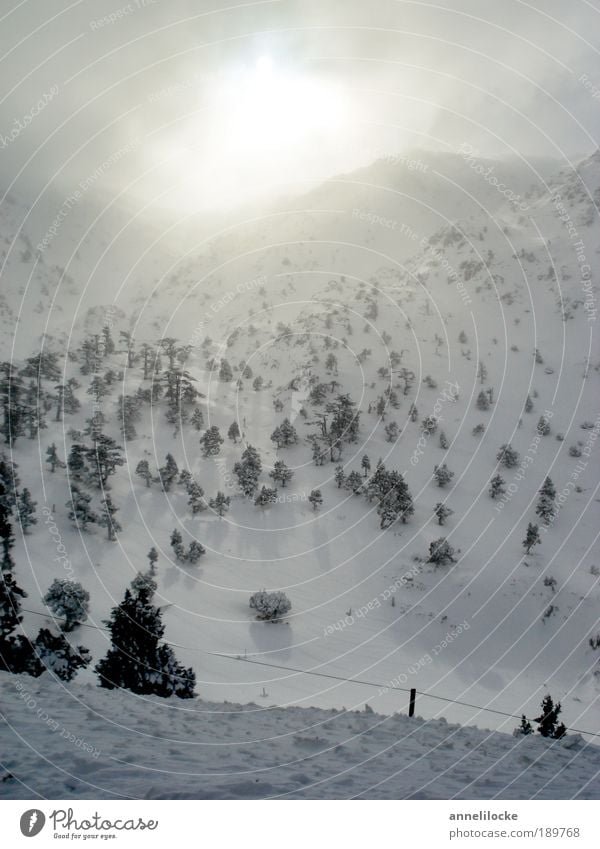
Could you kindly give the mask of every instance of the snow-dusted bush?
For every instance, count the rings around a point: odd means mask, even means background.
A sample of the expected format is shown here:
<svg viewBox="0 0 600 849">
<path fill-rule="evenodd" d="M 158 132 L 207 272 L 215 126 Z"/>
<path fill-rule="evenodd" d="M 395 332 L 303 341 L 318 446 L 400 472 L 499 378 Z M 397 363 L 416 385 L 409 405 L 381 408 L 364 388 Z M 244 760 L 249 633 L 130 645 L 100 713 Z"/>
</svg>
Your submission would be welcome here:
<svg viewBox="0 0 600 849">
<path fill-rule="evenodd" d="M 249 604 L 250 608 L 255 609 L 260 619 L 271 621 L 277 621 L 290 611 L 292 606 L 290 601 L 283 591 L 267 592 L 263 590 L 255 593 L 250 597 Z"/>
<path fill-rule="evenodd" d="M 48 608 L 54 613 L 56 617 L 65 620 L 61 628 L 65 631 L 71 631 L 74 627 L 87 619 L 87 613 L 89 609 L 89 594 L 79 582 L 63 579 L 55 579 L 43 599 Z"/>
</svg>

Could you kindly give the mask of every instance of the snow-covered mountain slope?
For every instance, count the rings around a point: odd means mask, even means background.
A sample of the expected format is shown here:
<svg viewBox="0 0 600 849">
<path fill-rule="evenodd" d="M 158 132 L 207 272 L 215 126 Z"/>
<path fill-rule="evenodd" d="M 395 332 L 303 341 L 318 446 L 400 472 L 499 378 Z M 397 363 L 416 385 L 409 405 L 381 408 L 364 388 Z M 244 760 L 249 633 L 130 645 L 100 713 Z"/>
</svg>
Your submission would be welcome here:
<svg viewBox="0 0 600 849">
<path fill-rule="evenodd" d="M 36 440 L 18 439 L 13 451 L 22 482 L 49 511 L 16 546 L 18 580 L 28 592 L 24 625 L 33 634 L 49 616 L 40 599 L 54 578 L 64 574 L 63 545 L 73 574 L 91 592 L 90 624 L 100 627 L 154 545 L 159 549 L 158 603 L 163 606 L 166 635 L 183 663 L 195 667 L 201 698 L 242 702 L 257 700 L 265 687 L 273 704 L 356 708 L 368 703 L 384 714 L 400 709 L 394 682 L 445 698 L 532 717 L 548 689 L 561 701 L 567 726 L 600 731 L 598 653 L 588 642 L 598 631 L 599 582 L 596 544 L 598 521 L 598 344 L 594 335 L 600 243 L 597 210 L 600 164 L 597 154 L 572 173 L 556 173 L 546 185 L 523 186 L 519 171 L 502 175 L 529 208 L 518 209 L 459 157 L 443 168 L 409 171 L 403 164 L 377 163 L 372 170 L 331 182 L 304 197 L 200 242 L 198 249 L 147 261 L 144 276 L 123 261 L 113 269 L 125 284 L 112 311 L 110 298 L 78 307 L 78 281 L 61 315 L 54 312 L 49 292 L 39 306 L 67 375 L 78 377 L 83 410 L 45 428 Z M 86 335 L 98 331 L 107 319 L 117 340 L 119 329 L 132 329 L 138 343 L 172 336 L 191 348 L 186 365 L 205 397 L 201 404 L 207 425 L 217 425 L 223 434 L 238 420 L 244 445 L 227 441 L 216 460 L 201 458 L 197 431 L 186 423 L 174 437 L 162 403 L 144 407 L 136 438 L 126 443 L 127 464 L 109 482 L 123 528 L 114 544 L 100 528 L 79 534 L 67 517 L 68 483 L 62 470 L 50 475 L 44 461 L 45 446 L 55 441 L 63 460 L 94 404 L 73 355 Z M 375 505 L 335 485 L 333 464 L 313 465 L 309 441 L 320 408 L 307 400 L 312 378 L 349 393 L 361 409 L 360 439 L 344 448 L 344 471 L 359 470 L 363 454 L 405 474 L 416 505 L 411 521 L 382 531 Z M 135 477 L 138 460 L 161 466 L 168 451 L 195 476 L 210 498 L 220 489 L 233 496 L 230 513 L 221 519 L 209 510 L 192 517 L 182 486 L 165 493 Z M 232 469 L 246 442 L 261 451 L 264 484 L 275 459 L 284 459 L 296 474 L 275 505 L 263 510 L 239 495 Z M 561 495 L 560 510 L 529 557 L 521 544 L 546 474 Z M 119 439 L 116 396 L 145 386 L 139 362 L 127 369 L 123 349 L 106 358 L 102 368 L 125 372 L 102 403 L 109 433 Z M 260 588 L 285 590 L 294 605 L 286 623 L 275 625 L 254 620 L 248 596 Z M 514 720 L 420 697 L 423 716 L 511 728 Z M 508 491 L 504 500 L 487 495 L 499 445 L 509 442 L 521 453 L 521 464 L 501 471 Z M 175 562 L 169 540 L 174 527 L 208 549 L 197 566 Z M 429 545 L 443 534 L 461 554 L 453 567 L 438 567 L 426 562 Z M 297 445 L 277 451 L 269 435 L 287 414 L 301 437 Z M 73 634 L 98 660 L 108 648 L 106 632 L 86 627 Z M 208 366 L 208 357 L 228 358 L 237 380 L 224 384 Z M 441 448 L 438 434 L 424 438 L 421 421 L 436 414 L 449 446 Z M 434 466 L 446 462 L 455 478 L 442 490 L 432 478 Z M 483 412 L 474 405 L 479 392 L 493 387 L 493 405 Z M 377 402 L 392 387 L 399 404 L 378 414 Z M 433 508 L 443 500 L 454 512 L 442 529 Z M 247 363 L 266 385 L 257 392 L 238 365 Z M 324 507 L 315 514 L 306 498 L 314 488 L 322 489 Z M 218 654 L 247 656 L 276 667 L 238 664 Z M 21 324 L 18 350 L 27 355 L 31 328 Z M 17 308 L 9 265 L 6 278 L 12 319 Z M 541 438 L 535 428 L 545 413 L 552 433 Z M 399 437 L 388 442 L 384 427 L 396 420 Z M 406 180 L 416 201 L 397 200 Z M 325 680 L 292 670 L 311 670 L 338 676 Z M 415 376 L 404 396 L 403 367 Z M 425 215 L 422 199 L 438 206 Z M 447 387 L 458 387 L 458 400 L 451 400 Z M 352 682 L 358 678 L 380 685 L 375 688 Z M 95 681 L 91 668 L 79 680 Z M 338 366 L 325 368 L 331 352 Z M 534 409 L 523 412 L 528 394 Z"/>
<path fill-rule="evenodd" d="M 1 798 L 273 799 L 348 798 L 405 799 L 596 799 L 600 749 L 575 736 L 552 742 L 536 736 L 523 737 L 397 714 L 388 717 L 369 712 L 291 708 L 284 710 L 267 705 L 167 700 L 100 691 L 90 685 L 72 684 L 67 691 L 48 681 L 0 673 L 3 748 L 0 793 Z"/>
</svg>

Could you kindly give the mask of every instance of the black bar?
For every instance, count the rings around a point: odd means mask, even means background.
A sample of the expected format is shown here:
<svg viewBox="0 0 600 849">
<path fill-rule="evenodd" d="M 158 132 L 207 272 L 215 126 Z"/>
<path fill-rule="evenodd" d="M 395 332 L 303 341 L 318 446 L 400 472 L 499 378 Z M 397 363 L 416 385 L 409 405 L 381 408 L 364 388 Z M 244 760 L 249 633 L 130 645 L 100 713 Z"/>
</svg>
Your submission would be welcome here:
<svg viewBox="0 0 600 849">
<path fill-rule="evenodd" d="M 410 691 L 409 712 L 408 715 L 409 717 L 413 717 L 414 715 L 416 695 L 416 689 L 412 688 Z"/>
</svg>

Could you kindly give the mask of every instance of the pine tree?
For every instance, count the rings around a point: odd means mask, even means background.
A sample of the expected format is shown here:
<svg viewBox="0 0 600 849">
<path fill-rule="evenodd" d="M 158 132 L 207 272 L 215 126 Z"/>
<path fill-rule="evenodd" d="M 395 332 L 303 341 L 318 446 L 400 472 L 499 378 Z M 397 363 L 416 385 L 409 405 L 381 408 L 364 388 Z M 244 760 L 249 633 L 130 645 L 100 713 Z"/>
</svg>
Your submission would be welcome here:
<svg viewBox="0 0 600 849">
<path fill-rule="evenodd" d="M 313 489 L 309 495 L 308 500 L 311 504 L 315 512 L 322 506 L 323 502 L 323 498 L 320 489 Z"/>
<path fill-rule="evenodd" d="M 150 470 L 149 462 L 145 459 L 139 461 L 136 467 L 135 471 L 137 475 L 145 481 L 146 487 L 150 487 L 153 476 Z"/>
<path fill-rule="evenodd" d="M 430 544 L 428 562 L 437 565 L 449 565 L 456 562 L 455 553 L 454 549 L 445 538 L 440 538 Z"/>
<path fill-rule="evenodd" d="M 197 482 L 191 481 L 187 488 L 188 498 L 188 505 L 191 509 L 192 515 L 196 515 L 200 512 L 206 509 L 206 502 L 204 498 L 204 490 Z"/>
<path fill-rule="evenodd" d="M 483 384 L 487 377 L 487 369 L 483 362 L 480 359 L 478 366 L 477 372 L 477 376 L 481 384 Z"/>
<path fill-rule="evenodd" d="M 128 689 L 137 694 L 167 697 L 173 695 L 183 698 L 194 697 L 195 676 L 191 668 L 186 669 L 178 663 L 170 646 L 161 643 L 164 632 L 160 610 L 151 604 L 151 590 L 141 586 L 136 593 L 126 589 L 124 600 L 112 610 L 111 619 L 105 622 L 110 632 L 112 645 L 106 656 L 96 665 L 95 670 L 99 676 L 101 686 L 109 689 L 120 688 Z"/>
<path fill-rule="evenodd" d="M 14 535 L 11 520 L 11 512 L 10 507 L 4 499 L 0 498 L 0 543 L 2 547 L 2 560 L 0 564 L 0 569 L 4 572 L 9 572 L 14 568 L 14 564 L 11 553 L 14 543 Z M 0 479 L 0 494 L 4 487 Z"/>
<path fill-rule="evenodd" d="M 71 499 L 66 505 L 69 510 L 68 517 L 75 525 L 79 529 L 87 530 L 88 525 L 94 523 L 98 522 L 98 516 L 90 506 L 92 499 L 90 495 L 75 485 L 71 485 Z"/>
<path fill-rule="evenodd" d="M 289 418 L 285 417 L 279 428 L 282 439 L 282 447 L 287 447 L 298 442 L 298 438 L 296 430 L 291 423 Z"/>
<path fill-rule="evenodd" d="M 551 428 L 549 420 L 543 415 L 539 419 L 536 430 L 539 435 L 546 436 L 551 433 Z"/>
<path fill-rule="evenodd" d="M 195 407 L 194 411 L 191 417 L 191 423 L 194 428 L 198 431 L 202 430 L 204 426 L 204 417 L 202 411 L 199 407 Z"/>
<path fill-rule="evenodd" d="M 35 515 L 36 502 L 32 500 L 30 491 L 25 487 L 17 498 L 17 510 L 20 525 L 24 533 L 27 533 L 28 529 L 37 523 L 37 519 Z"/>
<path fill-rule="evenodd" d="M 525 414 L 526 413 L 531 413 L 534 407 L 533 402 L 529 394 L 528 393 L 524 407 Z"/>
<path fill-rule="evenodd" d="M 101 503 L 102 505 L 102 513 L 98 521 L 99 525 L 107 529 L 107 536 L 110 541 L 116 541 L 116 534 L 122 531 L 122 527 L 115 517 L 119 509 L 114 504 L 109 493 L 106 493 L 104 498 Z"/>
<path fill-rule="evenodd" d="M 229 363 L 226 359 L 222 359 L 219 372 L 219 380 L 222 382 L 231 382 L 233 379 L 233 373 L 231 367 Z"/>
<path fill-rule="evenodd" d="M 439 445 L 441 449 L 446 450 L 448 449 L 449 445 L 449 443 L 446 435 L 443 429 L 440 433 L 439 438 Z"/>
<path fill-rule="evenodd" d="M 355 471 L 351 471 L 345 480 L 345 488 L 349 489 L 356 495 L 360 494 L 363 488 L 363 477 L 359 472 Z"/>
<path fill-rule="evenodd" d="M 87 620 L 88 616 L 90 595 L 78 581 L 56 578 L 43 598 L 44 603 L 58 619 L 65 620 L 61 627 L 63 631 L 68 632 Z"/>
<path fill-rule="evenodd" d="M 237 477 L 239 485 L 243 493 L 248 497 L 252 497 L 255 493 L 258 487 L 258 482 L 262 469 L 262 464 L 258 452 L 249 444 L 242 455 L 241 461 L 234 464 L 233 470 Z"/>
<path fill-rule="evenodd" d="M 520 459 L 517 451 L 509 444 L 503 444 L 500 448 L 496 456 L 496 460 L 504 466 L 508 468 L 512 468 L 518 465 Z"/>
<path fill-rule="evenodd" d="M 490 484 L 489 493 L 492 499 L 494 499 L 501 495 L 505 494 L 506 490 L 504 484 L 505 486 L 505 481 L 500 474 L 497 474 L 491 478 Z"/>
<path fill-rule="evenodd" d="M 254 501 L 254 505 L 263 507 L 275 503 L 277 499 L 277 489 L 268 487 L 263 485 L 261 489 L 257 494 Z"/>
<path fill-rule="evenodd" d="M 158 479 L 164 492 L 169 492 L 176 480 L 179 473 L 179 469 L 177 463 L 171 453 L 167 453 L 164 465 L 158 469 Z"/>
<path fill-rule="evenodd" d="M 230 497 L 225 495 L 222 491 L 218 491 L 214 499 L 210 499 L 209 504 L 210 509 L 216 512 L 221 518 L 228 512 L 230 505 Z"/>
<path fill-rule="evenodd" d="M 294 473 L 282 460 L 276 461 L 272 470 L 269 475 L 274 481 L 280 483 L 282 487 L 285 487 L 287 482 L 292 479 Z"/>
<path fill-rule="evenodd" d="M 444 525 L 447 518 L 452 515 L 454 511 L 439 501 L 434 508 L 434 512 L 438 520 L 438 525 Z"/>
<path fill-rule="evenodd" d="M 122 448 L 113 439 L 102 434 L 101 433 L 95 441 L 93 446 L 85 451 L 85 458 L 88 464 L 90 472 L 90 478 L 97 488 L 104 489 L 108 480 L 109 476 L 115 474 L 117 467 L 124 465 L 125 461 L 122 455 Z"/>
<path fill-rule="evenodd" d="M 539 491 L 539 500 L 536 509 L 536 514 L 541 518 L 545 525 L 549 525 L 552 521 L 556 512 L 556 505 L 555 503 L 556 491 L 552 481 L 549 477 L 546 477 L 544 483 Z"/>
<path fill-rule="evenodd" d="M 237 442 L 237 440 L 240 436 L 240 429 L 238 424 L 235 420 L 230 426 L 228 430 L 228 437 L 235 445 Z"/>
<path fill-rule="evenodd" d="M 416 422 L 418 419 L 418 409 L 414 403 L 413 404 L 412 402 L 409 410 L 409 414 L 411 422 Z"/>
<path fill-rule="evenodd" d="M 262 377 L 259 375 L 254 379 L 253 383 L 253 387 L 254 391 L 259 391 L 262 389 L 264 381 Z"/>
<path fill-rule="evenodd" d="M 566 735 L 566 728 L 562 722 L 558 724 L 558 717 L 562 710 L 560 702 L 554 703 L 552 698 L 549 694 L 544 697 L 542 704 L 542 714 L 532 721 L 539 723 L 538 731 L 542 736 L 555 739 L 560 739 Z"/>
<path fill-rule="evenodd" d="M 186 469 L 182 469 L 179 474 L 178 483 L 185 487 L 186 491 L 188 490 L 193 480 L 191 473 Z"/>
<path fill-rule="evenodd" d="M 336 483 L 338 488 L 345 486 L 346 478 L 343 468 L 340 464 L 335 468 L 334 475 L 334 479 Z"/>
<path fill-rule="evenodd" d="M 156 564 L 159 556 L 156 548 L 152 547 L 148 553 L 147 557 L 149 561 L 149 568 L 148 572 L 151 577 L 154 577 L 156 574 Z"/>
<path fill-rule="evenodd" d="M 484 411 L 488 410 L 490 406 L 489 398 L 487 394 L 482 390 L 478 394 L 476 401 L 476 405 L 477 409 Z"/>
<path fill-rule="evenodd" d="M 218 455 L 220 452 L 220 446 L 224 443 L 224 439 L 221 436 L 218 427 L 214 425 L 208 428 L 200 439 L 200 444 L 202 449 L 202 453 L 205 458 Z"/>
<path fill-rule="evenodd" d="M 398 426 L 396 422 L 392 421 L 387 424 L 384 428 L 387 442 L 393 442 L 397 440 L 398 436 Z"/>
<path fill-rule="evenodd" d="M 46 450 L 46 462 L 50 465 L 50 470 L 53 474 L 57 468 L 65 468 L 65 463 L 60 460 L 55 443 L 52 443 Z"/>
<path fill-rule="evenodd" d="M 440 466 L 436 465 L 434 467 L 434 471 L 433 475 L 436 481 L 438 486 L 441 488 L 445 487 L 451 480 L 454 477 L 454 473 L 448 469 L 445 463 Z"/>
<path fill-rule="evenodd" d="M 22 623 L 21 604 L 20 600 L 27 597 L 27 593 L 19 586 L 10 570 L 0 570 L 0 644 Z"/>
<path fill-rule="evenodd" d="M 516 730 L 515 734 L 520 735 L 527 736 L 534 733 L 533 728 L 531 724 L 524 714 L 522 714 L 520 727 Z"/>
<path fill-rule="evenodd" d="M 363 469 L 363 473 L 365 478 L 369 475 L 371 468 L 371 464 L 368 455 L 365 454 L 361 461 L 361 468 Z"/>
<path fill-rule="evenodd" d="M 187 560 L 192 564 L 197 563 L 201 556 L 205 554 L 206 552 L 205 548 L 197 541 L 193 540 L 190 544 L 187 555 Z"/>
<path fill-rule="evenodd" d="M 182 536 L 179 530 L 174 529 L 171 535 L 170 542 L 174 553 L 177 560 L 183 562 L 188 558 L 183 543 Z"/>
<path fill-rule="evenodd" d="M 533 546 L 541 543 L 538 526 L 532 523 L 529 523 L 527 529 L 526 536 L 522 544 L 529 556 L 533 547 Z"/>
</svg>

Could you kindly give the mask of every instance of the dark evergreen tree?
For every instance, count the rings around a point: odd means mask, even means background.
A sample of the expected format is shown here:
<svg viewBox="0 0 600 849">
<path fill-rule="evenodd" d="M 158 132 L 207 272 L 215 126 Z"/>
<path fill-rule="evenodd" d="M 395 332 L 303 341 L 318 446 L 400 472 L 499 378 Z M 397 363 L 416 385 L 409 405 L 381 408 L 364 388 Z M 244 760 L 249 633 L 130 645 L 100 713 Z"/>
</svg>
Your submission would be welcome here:
<svg viewBox="0 0 600 849">
<path fill-rule="evenodd" d="M 539 723 L 538 731 L 542 736 L 554 739 L 560 739 L 566 735 L 566 728 L 564 724 L 558 722 L 558 717 L 562 710 L 560 702 L 554 703 L 550 693 L 544 697 L 541 707 L 542 707 L 542 712 L 540 716 L 532 721 Z"/>
<path fill-rule="evenodd" d="M 539 491 L 539 499 L 536 508 L 536 513 L 547 526 L 551 523 L 556 513 L 556 505 L 555 501 L 556 495 L 556 491 L 552 481 L 549 477 L 546 477 L 544 482 Z"/>
<path fill-rule="evenodd" d="M 90 507 L 92 499 L 90 495 L 74 484 L 71 487 L 71 499 L 66 505 L 69 510 L 68 517 L 75 525 L 79 529 L 87 530 L 88 525 L 94 523 L 98 522 L 98 517 L 94 510 Z"/>
<path fill-rule="evenodd" d="M 516 729 L 515 734 L 520 735 L 527 736 L 534 733 L 533 727 L 529 721 L 523 713 L 521 719 L 521 723 L 518 729 Z"/>
<path fill-rule="evenodd" d="M 434 471 L 433 475 L 435 479 L 438 486 L 444 488 L 451 480 L 454 476 L 454 473 L 448 469 L 445 463 L 440 466 L 436 465 L 434 467 Z"/>
<path fill-rule="evenodd" d="M 174 553 L 177 560 L 184 562 L 187 558 L 187 556 L 183 542 L 182 536 L 179 530 L 174 529 L 171 535 L 170 542 Z"/>
<path fill-rule="evenodd" d="M 363 469 L 363 473 L 365 478 L 369 475 L 371 469 L 371 465 L 369 457 L 365 454 L 361 461 L 361 468 Z"/>
<path fill-rule="evenodd" d="M 190 508 L 193 515 L 196 515 L 200 512 L 206 509 L 206 502 L 204 498 L 204 489 L 195 481 L 191 481 L 187 487 L 188 499 L 188 505 Z"/>
<path fill-rule="evenodd" d="M 17 498 L 17 512 L 20 525 L 24 533 L 27 533 L 29 528 L 37 523 L 37 519 L 35 513 L 37 502 L 33 501 L 29 490 L 25 487 Z"/>
<path fill-rule="evenodd" d="M 277 501 L 277 489 L 268 487 L 263 485 L 260 491 L 257 493 L 254 501 L 255 505 L 264 507 Z"/>
<path fill-rule="evenodd" d="M 96 666 L 95 670 L 99 676 L 101 686 L 109 689 L 124 688 L 141 695 L 156 695 L 164 697 L 174 695 L 184 698 L 194 697 L 195 676 L 191 668 L 186 669 L 178 663 L 170 646 L 161 643 L 164 632 L 160 610 L 151 604 L 151 591 L 141 586 L 136 593 L 126 589 L 124 599 L 118 607 L 113 608 L 111 618 L 105 623 L 111 635 L 111 647 L 106 656 Z"/>
<path fill-rule="evenodd" d="M 353 494 L 357 495 L 361 493 L 363 488 L 363 477 L 359 472 L 355 471 L 351 471 L 345 480 L 345 488 L 351 490 Z"/>
<path fill-rule="evenodd" d="M 122 448 L 111 438 L 101 433 L 93 445 L 85 450 L 84 455 L 89 468 L 90 479 L 95 486 L 100 489 L 105 489 L 109 476 L 115 474 L 117 467 L 124 465 L 125 461 L 122 455 Z"/>
<path fill-rule="evenodd" d="M 531 413 L 534 407 L 533 402 L 529 394 L 528 393 L 524 407 L 524 411 L 527 413 Z"/>
<path fill-rule="evenodd" d="M 191 417 L 191 423 L 194 428 L 198 431 L 202 430 L 204 426 L 204 417 L 202 411 L 199 407 L 195 407 L 194 411 Z"/>
<path fill-rule="evenodd" d="M 496 456 L 497 461 L 502 465 L 508 468 L 512 468 L 518 465 L 520 459 L 517 451 L 509 444 L 503 444 L 500 448 Z"/>
<path fill-rule="evenodd" d="M 396 422 L 392 421 L 387 424 L 384 428 L 387 442 L 395 442 L 398 437 L 398 426 Z"/>
<path fill-rule="evenodd" d="M 228 437 L 235 445 L 241 434 L 240 429 L 238 424 L 235 420 L 230 426 L 228 430 Z"/>
<path fill-rule="evenodd" d="M 219 372 L 219 381 L 228 383 L 233 380 L 233 373 L 231 367 L 229 363 L 226 359 L 222 359 L 221 362 Z"/>
<path fill-rule="evenodd" d="M 50 465 L 50 470 L 53 474 L 57 468 L 65 468 L 66 464 L 60 460 L 55 443 L 52 443 L 46 450 L 46 462 Z"/>
<path fill-rule="evenodd" d="M 346 478 L 342 465 L 337 465 L 334 471 L 334 479 L 336 483 L 338 488 L 341 488 L 345 486 Z"/>
<path fill-rule="evenodd" d="M 189 549 L 187 555 L 187 560 L 192 564 L 197 563 L 201 556 L 207 553 L 205 549 L 198 541 L 194 540 L 190 544 Z"/>
<path fill-rule="evenodd" d="M 430 544 L 428 562 L 437 565 L 449 565 L 456 562 L 455 554 L 455 550 L 445 538 L 440 538 Z"/>
</svg>

